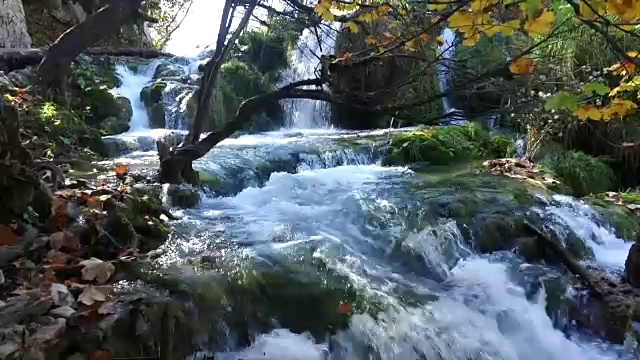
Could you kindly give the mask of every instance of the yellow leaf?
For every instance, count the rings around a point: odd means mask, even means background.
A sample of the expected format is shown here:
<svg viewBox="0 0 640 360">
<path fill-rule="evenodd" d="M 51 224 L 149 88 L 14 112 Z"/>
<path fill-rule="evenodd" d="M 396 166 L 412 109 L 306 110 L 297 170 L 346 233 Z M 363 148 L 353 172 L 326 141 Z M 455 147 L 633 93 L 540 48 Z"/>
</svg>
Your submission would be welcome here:
<svg viewBox="0 0 640 360">
<path fill-rule="evenodd" d="M 473 46 L 477 44 L 480 39 L 480 33 L 476 33 L 474 34 L 466 37 L 462 42 L 463 45 L 468 46 Z"/>
<path fill-rule="evenodd" d="M 436 44 L 440 47 L 442 47 L 444 44 L 444 40 L 442 36 L 438 36 L 436 39 Z"/>
<path fill-rule="evenodd" d="M 498 2 L 495 0 L 473 0 L 471 3 L 471 10 L 475 12 L 477 12 L 481 11 L 486 8 L 490 7 L 496 4 Z"/>
<path fill-rule="evenodd" d="M 420 36 L 421 40 L 426 41 L 430 40 L 431 38 L 431 36 L 429 34 L 424 33 L 420 34 Z"/>
<path fill-rule="evenodd" d="M 509 67 L 510 72 L 517 75 L 528 75 L 532 73 L 534 69 L 533 60 L 528 58 L 520 58 L 510 64 Z"/>
<path fill-rule="evenodd" d="M 586 105 L 581 105 L 574 111 L 574 115 L 578 117 L 581 120 L 585 120 L 590 119 L 595 120 L 599 120 L 602 118 L 602 114 L 598 108 L 593 105 L 585 104 Z"/>
<path fill-rule="evenodd" d="M 377 45 L 378 43 L 378 41 L 376 37 L 372 35 L 368 35 L 370 36 L 367 36 L 366 40 L 365 40 L 367 44 L 372 45 Z"/>
<path fill-rule="evenodd" d="M 413 39 L 406 42 L 405 45 L 406 48 L 411 51 L 415 51 L 419 48 L 421 44 L 419 39 Z"/>
<path fill-rule="evenodd" d="M 636 71 L 636 63 L 631 60 L 640 61 L 640 53 L 636 51 L 629 51 L 627 54 L 630 59 L 626 58 L 617 63 L 613 65 L 609 68 L 614 74 L 621 75 L 628 75 Z"/>
<path fill-rule="evenodd" d="M 378 14 L 382 16 L 388 14 L 391 10 L 392 9 L 389 5 L 385 4 L 381 5 L 377 8 L 377 10 Z"/>
<path fill-rule="evenodd" d="M 614 98 L 609 105 L 601 109 L 602 115 L 602 120 L 608 121 L 616 117 L 622 117 L 628 114 L 637 108 L 637 105 L 631 101 L 618 98 Z"/>
<path fill-rule="evenodd" d="M 474 22 L 474 18 L 473 14 L 467 11 L 457 11 L 449 17 L 448 22 L 450 28 L 458 30 L 462 32 L 469 31 L 473 26 Z"/>
<path fill-rule="evenodd" d="M 348 28 L 351 33 L 358 33 L 359 31 L 358 25 L 354 22 L 352 21 L 350 21 L 346 23 L 346 27 Z"/>
<path fill-rule="evenodd" d="M 555 14 L 551 11 L 545 8 L 540 16 L 533 18 L 529 19 L 525 22 L 524 29 L 530 36 L 544 34 L 549 32 L 555 20 Z"/>
<path fill-rule="evenodd" d="M 579 10 L 581 16 L 587 19 L 594 19 L 599 14 L 604 14 L 605 6 L 604 1 L 600 0 L 589 0 L 588 2 L 584 1 L 580 1 Z"/>
<path fill-rule="evenodd" d="M 330 0 L 320 0 L 316 6 L 314 8 L 314 12 L 324 21 L 333 21 L 335 18 L 334 14 L 330 11 L 332 5 L 332 1 Z"/>
</svg>

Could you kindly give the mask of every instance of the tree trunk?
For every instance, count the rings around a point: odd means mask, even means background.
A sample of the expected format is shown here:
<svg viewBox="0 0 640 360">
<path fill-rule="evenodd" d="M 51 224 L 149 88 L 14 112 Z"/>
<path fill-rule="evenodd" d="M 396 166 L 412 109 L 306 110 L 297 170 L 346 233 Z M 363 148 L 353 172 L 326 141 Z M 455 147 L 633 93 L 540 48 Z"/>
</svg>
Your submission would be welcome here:
<svg viewBox="0 0 640 360">
<path fill-rule="evenodd" d="M 31 48 L 31 39 L 28 33 L 26 23 L 24 10 L 21 0 L 0 0 L 0 48 L 9 48 L 13 47 L 22 48 Z"/>
<path fill-rule="evenodd" d="M 114 34 L 122 25 L 139 13 L 142 0 L 111 0 L 109 3 L 81 23 L 71 28 L 61 35 L 48 49 L 38 69 L 37 76 L 37 86 L 42 94 L 52 88 L 63 91 L 60 87 L 60 75 L 69 73 L 71 63 L 75 60 L 80 53 L 104 37 Z"/>
</svg>

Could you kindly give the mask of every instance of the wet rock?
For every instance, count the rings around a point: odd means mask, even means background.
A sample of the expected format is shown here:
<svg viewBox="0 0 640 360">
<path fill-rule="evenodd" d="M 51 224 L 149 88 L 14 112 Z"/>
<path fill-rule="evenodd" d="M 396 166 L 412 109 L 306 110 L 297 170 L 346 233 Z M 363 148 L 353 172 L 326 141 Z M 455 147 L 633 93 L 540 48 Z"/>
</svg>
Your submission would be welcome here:
<svg viewBox="0 0 640 360">
<path fill-rule="evenodd" d="M 633 287 L 640 288 L 640 241 L 637 241 L 632 245 L 625 263 L 624 280 Z"/>
<path fill-rule="evenodd" d="M 166 192 L 169 204 L 171 206 L 183 208 L 189 208 L 194 207 L 198 205 L 200 201 L 200 195 L 199 191 L 190 186 L 186 185 L 178 185 L 172 184 L 168 186 Z"/>
<path fill-rule="evenodd" d="M 126 139 L 115 137 L 104 137 L 103 141 L 105 152 L 108 157 L 114 157 L 118 156 L 138 150 L 140 146 L 137 142 Z"/>
<path fill-rule="evenodd" d="M 133 110 L 131 101 L 127 98 L 123 96 L 116 96 L 115 100 L 119 107 L 119 114 L 118 119 L 129 121 L 131 118 L 133 114 Z"/>
<path fill-rule="evenodd" d="M 140 97 L 141 100 L 146 107 L 150 107 L 155 104 L 159 102 L 163 99 L 163 94 L 167 86 L 167 83 L 163 81 L 158 81 L 154 83 L 145 87 L 141 90 Z"/>
<path fill-rule="evenodd" d="M 152 78 L 156 80 L 163 78 L 172 77 L 176 77 L 183 76 L 184 72 L 181 67 L 175 64 L 169 63 L 162 63 L 157 67 L 155 72 Z"/>
<path fill-rule="evenodd" d="M 149 110 L 149 119 L 151 128 L 165 128 L 166 124 L 166 120 L 165 109 L 164 104 L 160 103 L 154 103 Z"/>
<path fill-rule="evenodd" d="M 12 324 L 16 324 L 23 323 L 26 319 L 37 317 L 46 313 L 53 304 L 53 301 L 51 297 L 40 298 L 38 295 L 34 296 L 22 295 L 9 299 L 6 304 L 6 305 L 0 308 L 0 327 L 6 326 Z"/>
<path fill-rule="evenodd" d="M 25 335 L 25 327 L 21 325 L 14 325 L 0 328 L 0 360 L 15 360 L 22 359 L 23 340 Z"/>
<path fill-rule="evenodd" d="M 13 71 L 8 74 L 7 73 L 7 77 L 15 87 L 22 88 L 26 88 L 31 84 L 34 74 L 33 70 L 30 66 L 29 68 L 22 69 Z"/>
<path fill-rule="evenodd" d="M 76 313 L 76 310 L 75 310 L 69 306 L 63 306 L 56 308 L 52 310 L 48 313 L 54 317 L 64 318 L 65 319 L 69 319 L 72 315 Z"/>
<path fill-rule="evenodd" d="M 484 253 L 505 250 L 511 250 L 514 246 L 514 240 L 526 233 L 524 229 L 524 218 L 517 216 L 510 216 L 506 214 L 491 214 L 484 216 L 479 216 L 476 220 L 479 224 L 474 234 L 475 241 L 475 245 L 479 251 Z"/>
<path fill-rule="evenodd" d="M 20 256 L 22 252 L 19 248 L 15 247 L 11 247 L 3 246 L 4 247 L 0 247 L 0 268 L 3 268 L 9 266 L 14 260 Z"/>
<path fill-rule="evenodd" d="M 130 129 L 129 120 L 123 120 L 113 116 L 105 119 L 101 124 L 101 128 L 104 134 L 109 135 L 115 135 L 123 133 Z"/>
<path fill-rule="evenodd" d="M 39 323 L 31 324 L 28 326 L 30 329 L 29 333 L 25 339 L 26 354 L 30 354 L 34 359 L 38 359 L 40 354 L 45 352 L 47 348 L 60 340 L 60 337 L 64 334 L 66 327 L 67 319 L 46 317 L 39 320 Z M 25 358 L 29 358 L 26 355 Z"/>
</svg>

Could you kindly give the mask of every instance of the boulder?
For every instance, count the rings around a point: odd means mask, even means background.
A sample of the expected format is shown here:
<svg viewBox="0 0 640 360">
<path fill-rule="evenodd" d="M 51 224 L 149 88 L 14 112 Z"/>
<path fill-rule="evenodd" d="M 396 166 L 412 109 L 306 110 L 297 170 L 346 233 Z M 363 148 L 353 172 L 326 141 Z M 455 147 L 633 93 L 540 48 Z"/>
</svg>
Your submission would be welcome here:
<svg viewBox="0 0 640 360">
<path fill-rule="evenodd" d="M 129 122 L 133 114 L 133 110 L 131 101 L 126 97 L 122 96 L 116 96 L 115 100 L 119 107 L 119 114 L 118 118 L 121 120 Z"/>
<path fill-rule="evenodd" d="M 198 205 L 200 201 L 200 194 L 198 190 L 190 186 L 186 185 L 178 185 L 172 184 L 167 186 L 166 193 L 168 202 L 170 206 L 178 207 L 183 208 L 190 208 L 194 207 Z"/>
<path fill-rule="evenodd" d="M 636 241 L 632 246 L 630 250 L 627 258 L 625 263 L 624 280 L 631 285 L 636 288 L 640 288 L 640 241 Z"/>
<path fill-rule="evenodd" d="M 106 135 L 115 135 L 123 133 L 130 129 L 129 121 L 124 121 L 121 119 L 112 116 L 105 119 L 101 125 L 102 132 Z"/>
<path fill-rule="evenodd" d="M 166 128 L 166 117 L 164 104 L 160 103 L 155 103 L 157 104 L 152 105 L 149 111 L 149 119 L 151 128 Z"/>
<path fill-rule="evenodd" d="M 157 80 L 163 78 L 179 77 L 184 75 L 184 70 L 179 66 L 175 64 L 169 63 L 162 63 L 157 67 L 152 79 Z"/>
<path fill-rule="evenodd" d="M 167 83 L 163 81 L 157 81 L 152 84 L 144 87 L 141 91 L 140 95 L 140 99 L 145 106 L 149 107 L 161 101 L 163 97 L 163 93 L 167 86 Z"/>
</svg>

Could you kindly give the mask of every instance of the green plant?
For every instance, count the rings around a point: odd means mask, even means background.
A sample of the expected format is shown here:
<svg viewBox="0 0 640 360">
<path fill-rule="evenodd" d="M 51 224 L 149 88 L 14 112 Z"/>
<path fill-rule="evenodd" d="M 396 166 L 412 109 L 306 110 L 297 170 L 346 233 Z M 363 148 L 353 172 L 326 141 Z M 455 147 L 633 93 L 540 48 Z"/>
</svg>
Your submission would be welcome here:
<svg viewBox="0 0 640 360">
<path fill-rule="evenodd" d="M 554 175 L 565 185 L 569 187 L 575 196 L 585 196 L 591 194 L 606 192 L 615 188 L 616 180 L 612 170 L 607 164 L 600 160 L 579 151 L 567 151 L 562 153 L 550 156 L 542 162 L 542 167 Z"/>
</svg>

